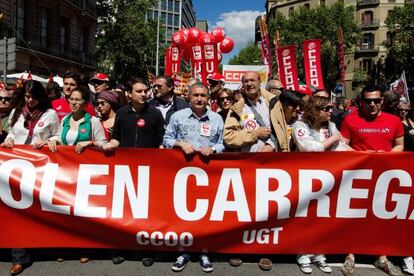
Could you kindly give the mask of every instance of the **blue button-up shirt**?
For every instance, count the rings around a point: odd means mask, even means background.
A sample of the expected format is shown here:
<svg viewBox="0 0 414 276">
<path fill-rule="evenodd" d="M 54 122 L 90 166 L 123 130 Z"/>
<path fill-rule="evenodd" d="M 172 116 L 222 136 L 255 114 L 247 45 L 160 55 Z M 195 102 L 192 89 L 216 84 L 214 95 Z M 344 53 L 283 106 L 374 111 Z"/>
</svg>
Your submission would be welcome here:
<svg viewBox="0 0 414 276">
<path fill-rule="evenodd" d="M 223 134 L 224 124 L 220 115 L 209 110 L 208 109 L 200 119 L 193 113 L 191 108 L 187 108 L 176 112 L 172 115 L 164 136 L 163 144 L 167 148 L 172 148 L 177 141 L 183 141 L 192 144 L 197 149 L 204 147 L 213 147 L 217 152 L 221 152 L 224 150 L 223 139 Z M 204 131 L 201 129 L 204 125 Z"/>
</svg>

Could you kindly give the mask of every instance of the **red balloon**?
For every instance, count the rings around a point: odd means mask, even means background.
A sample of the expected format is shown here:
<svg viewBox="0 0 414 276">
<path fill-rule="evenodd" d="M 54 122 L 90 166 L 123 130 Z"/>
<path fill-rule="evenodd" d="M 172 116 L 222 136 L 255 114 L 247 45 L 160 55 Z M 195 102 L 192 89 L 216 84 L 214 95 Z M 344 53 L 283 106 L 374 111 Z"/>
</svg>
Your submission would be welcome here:
<svg viewBox="0 0 414 276">
<path fill-rule="evenodd" d="M 226 32 L 225 32 L 224 28 L 220 27 L 216 27 L 216 28 L 212 30 L 212 34 L 213 34 L 217 42 L 221 42 L 225 37 L 226 36 Z"/>
<path fill-rule="evenodd" d="M 207 44 L 216 43 L 216 40 L 213 34 L 206 32 L 208 33 L 204 33 L 201 37 L 200 42 L 202 44 Z"/>
<path fill-rule="evenodd" d="M 220 48 L 221 53 L 228 53 L 232 51 L 234 47 L 234 41 L 231 37 L 227 37 L 223 39 L 223 40 L 220 44 L 219 50 Z"/>
<path fill-rule="evenodd" d="M 196 28 L 190 28 L 188 31 L 188 42 L 189 44 L 193 44 L 198 42 L 203 33 L 202 31 Z"/>
<path fill-rule="evenodd" d="M 179 31 L 177 32 L 172 35 L 172 39 L 173 43 L 174 43 L 179 46 L 183 46 L 187 41 L 187 37 L 185 35 L 183 31 Z"/>
</svg>

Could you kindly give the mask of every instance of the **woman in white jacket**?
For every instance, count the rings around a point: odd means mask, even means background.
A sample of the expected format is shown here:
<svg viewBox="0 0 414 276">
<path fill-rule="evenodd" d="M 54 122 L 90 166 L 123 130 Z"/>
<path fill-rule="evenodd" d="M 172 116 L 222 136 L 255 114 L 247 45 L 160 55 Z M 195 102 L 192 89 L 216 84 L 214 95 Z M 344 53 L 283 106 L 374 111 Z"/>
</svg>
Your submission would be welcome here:
<svg viewBox="0 0 414 276">
<path fill-rule="evenodd" d="M 301 121 L 298 121 L 293 124 L 293 137 L 298 151 L 317 152 L 346 150 L 350 149 L 343 141 L 340 133 L 337 129 L 334 123 L 330 122 L 332 106 L 328 98 L 317 97 L 313 97 L 304 105 L 304 113 Z M 311 263 L 313 263 L 322 271 L 326 273 L 333 272 L 326 262 L 326 257 L 322 254 L 301 254 L 297 256 L 297 261 L 302 271 L 307 274 L 312 273 Z"/>
</svg>

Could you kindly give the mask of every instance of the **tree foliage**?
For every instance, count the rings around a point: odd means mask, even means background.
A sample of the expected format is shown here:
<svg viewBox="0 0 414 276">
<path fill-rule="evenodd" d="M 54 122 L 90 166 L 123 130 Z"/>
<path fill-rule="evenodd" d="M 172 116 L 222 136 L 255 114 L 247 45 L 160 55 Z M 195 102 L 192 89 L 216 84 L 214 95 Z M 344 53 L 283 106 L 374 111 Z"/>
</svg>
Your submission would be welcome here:
<svg viewBox="0 0 414 276">
<path fill-rule="evenodd" d="M 395 7 L 394 12 L 390 13 L 385 22 L 385 23 L 388 28 L 388 39 L 384 43 L 388 50 L 387 57 L 385 61 L 385 77 L 390 80 L 398 78 L 404 69 L 408 74 L 407 78 L 414 79 L 414 4 L 408 4 L 403 7 Z"/>
<path fill-rule="evenodd" d="M 287 19 L 282 13 L 277 13 L 275 19 L 269 22 L 269 32 L 271 35 L 271 41 L 273 41 L 273 35 L 278 29 L 280 37 L 279 45 L 296 45 L 297 61 L 298 72 L 301 79 L 305 79 L 303 61 L 302 44 L 304 40 L 311 39 L 322 39 L 321 50 L 321 56 L 323 73 L 325 86 L 329 89 L 334 87 L 340 75 L 339 69 L 338 44 L 338 31 L 341 26 L 343 30 L 345 49 L 351 49 L 359 40 L 361 36 L 361 31 L 354 18 L 354 7 L 344 7 L 344 3 L 338 2 L 330 6 L 321 6 L 315 9 L 311 9 L 302 7 L 296 11 Z M 272 67 L 276 69 L 276 61 L 274 61 L 275 66 Z"/>
<path fill-rule="evenodd" d="M 230 59 L 229 62 L 230 65 L 262 65 L 263 63 L 260 50 L 258 46 L 252 41 L 250 41 L 245 48 L 241 49 L 238 55 L 235 56 Z"/>
<path fill-rule="evenodd" d="M 145 21 L 145 16 L 150 7 L 154 5 L 155 0 L 97 0 L 98 24 L 98 30 L 96 43 L 97 47 L 97 51 L 98 67 L 103 71 L 111 74 L 114 79 L 119 82 L 124 82 L 134 76 L 146 76 L 148 66 L 151 71 L 150 65 L 156 63 L 151 60 L 155 58 L 156 40 L 156 23 L 152 20 Z"/>
</svg>

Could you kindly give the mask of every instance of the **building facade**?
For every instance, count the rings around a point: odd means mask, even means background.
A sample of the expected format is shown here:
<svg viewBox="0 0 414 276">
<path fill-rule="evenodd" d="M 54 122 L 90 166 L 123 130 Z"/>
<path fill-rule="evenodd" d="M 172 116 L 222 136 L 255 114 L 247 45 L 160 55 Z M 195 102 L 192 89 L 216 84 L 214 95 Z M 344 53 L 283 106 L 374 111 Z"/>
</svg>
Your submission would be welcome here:
<svg viewBox="0 0 414 276">
<path fill-rule="evenodd" d="M 90 75 L 96 70 L 95 45 L 95 36 L 97 23 L 96 10 L 96 0 L 0 0 L 0 11 L 4 14 L 0 26 L 1 37 L 16 38 L 16 67 L 7 73 L 27 71 L 44 76 L 48 76 L 52 73 L 62 75 L 69 70 Z"/>
<path fill-rule="evenodd" d="M 346 55 L 345 62 L 346 66 L 345 85 L 346 97 L 352 97 L 356 94 L 352 90 L 352 82 L 354 78 L 354 74 L 361 74 L 359 75 L 371 74 L 379 65 L 383 63 L 388 51 L 384 45 L 387 38 L 387 28 L 385 25 L 385 21 L 388 15 L 393 12 L 394 7 L 398 6 L 402 6 L 407 2 L 414 2 L 413 0 L 343 0 L 344 6 L 353 6 L 355 10 L 354 14 L 356 22 L 360 25 L 363 37 L 359 44 L 353 49 L 353 53 Z M 315 8 L 322 5 L 333 5 L 338 0 L 266 0 L 267 19 L 273 19 L 277 10 L 287 17 L 302 6 L 309 8 Z"/>
<path fill-rule="evenodd" d="M 171 42 L 171 38 L 172 34 L 176 32 L 182 28 L 190 28 L 196 26 L 196 22 L 195 11 L 193 5 L 192 0 L 158 0 L 154 5 L 152 9 L 147 13 L 147 18 L 156 20 L 160 19 L 160 23 L 162 26 L 160 29 L 164 31 L 160 36 L 160 44 L 167 44 Z"/>
</svg>

